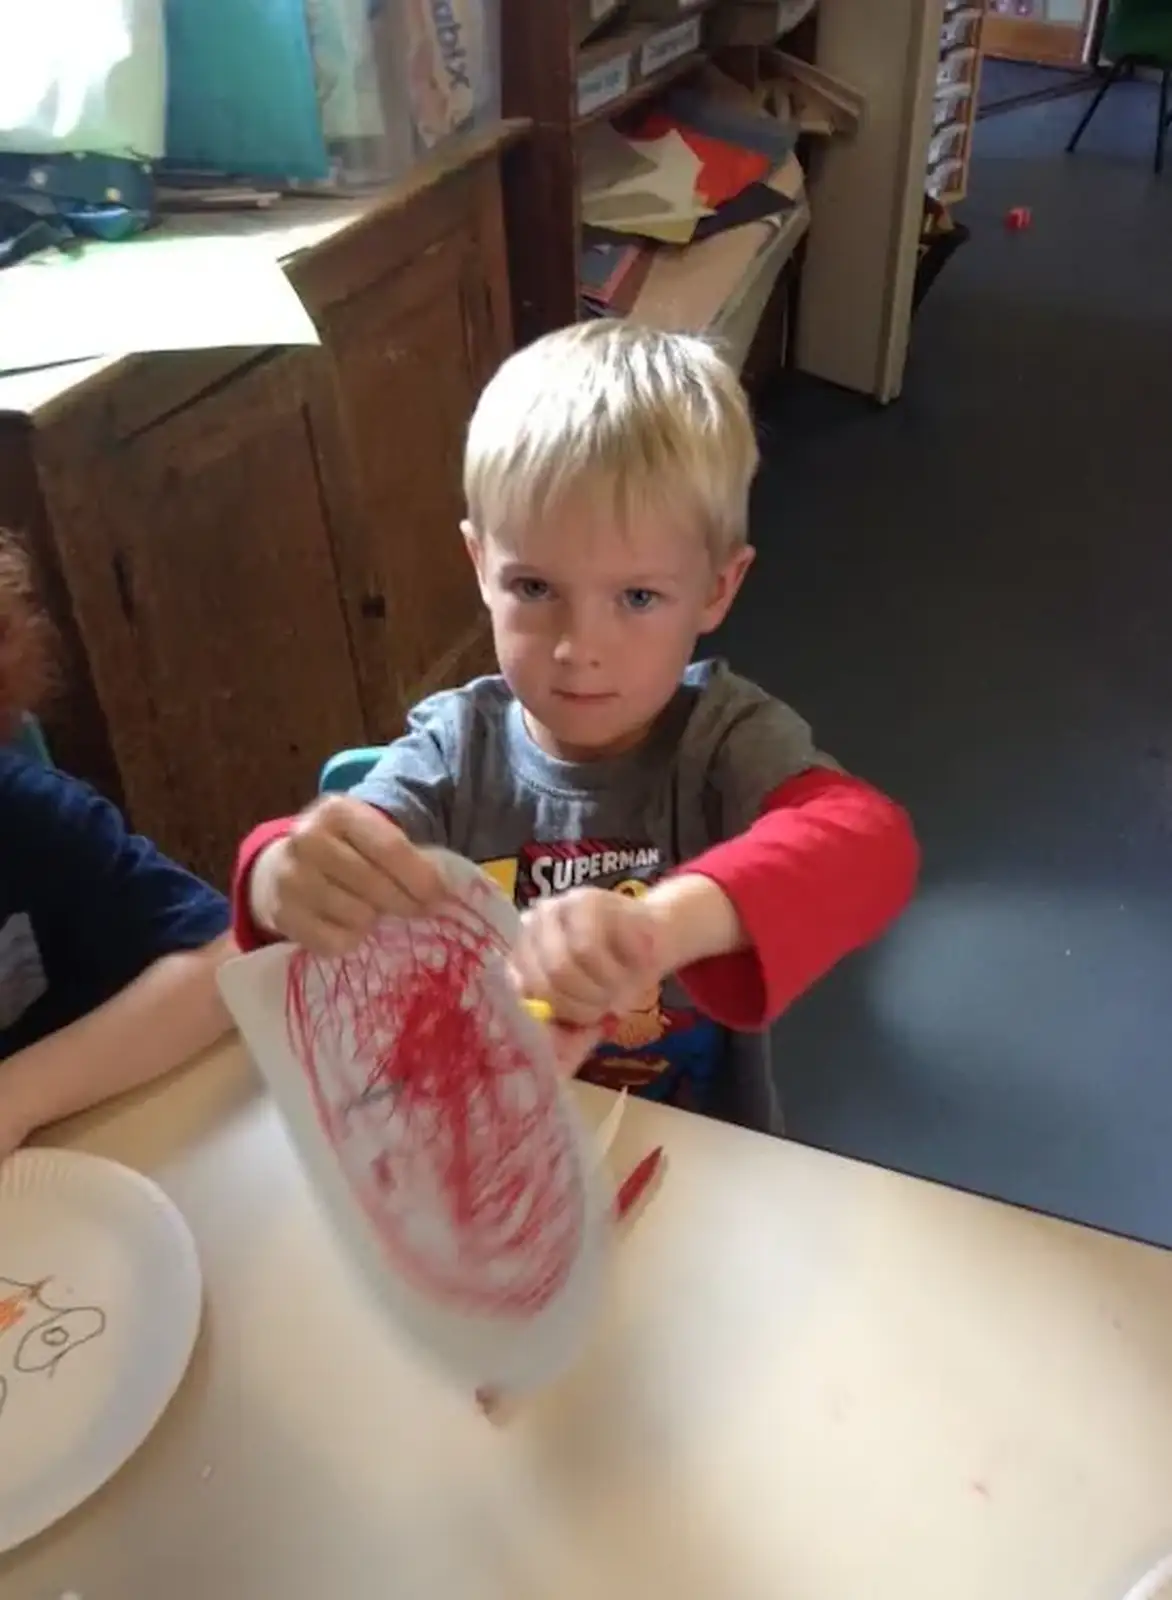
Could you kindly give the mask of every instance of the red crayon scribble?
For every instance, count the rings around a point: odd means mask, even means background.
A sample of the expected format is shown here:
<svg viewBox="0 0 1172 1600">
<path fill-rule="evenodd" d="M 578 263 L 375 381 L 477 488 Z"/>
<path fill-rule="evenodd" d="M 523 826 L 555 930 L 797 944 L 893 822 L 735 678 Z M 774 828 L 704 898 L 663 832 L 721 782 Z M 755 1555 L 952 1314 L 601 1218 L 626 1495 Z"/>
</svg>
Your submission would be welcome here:
<svg viewBox="0 0 1172 1600">
<path fill-rule="evenodd" d="M 537 1068 L 515 1033 L 515 1010 L 496 933 L 471 905 L 454 901 L 437 916 L 411 921 L 388 920 L 353 956 L 322 961 L 300 950 L 291 957 L 286 1006 L 290 1041 L 308 1076 L 320 1122 L 389 1259 L 416 1287 L 464 1311 L 528 1316 L 539 1312 L 565 1283 L 579 1250 L 584 1222 L 584 1193 L 572 1131 L 561 1111 L 555 1074 Z"/>
</svg>

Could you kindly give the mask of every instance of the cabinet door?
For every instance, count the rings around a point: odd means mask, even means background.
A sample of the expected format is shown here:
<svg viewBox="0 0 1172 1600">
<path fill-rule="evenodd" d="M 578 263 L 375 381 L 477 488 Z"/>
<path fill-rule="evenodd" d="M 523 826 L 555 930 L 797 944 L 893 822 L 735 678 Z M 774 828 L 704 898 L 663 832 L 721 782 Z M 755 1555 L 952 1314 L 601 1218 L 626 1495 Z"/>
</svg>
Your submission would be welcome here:
<svg viewBox="0 0 1172 1600">
<path fill-rule="evenodd" d="M 496 164 L 492 162 L 478 177 L 417 203 L 424 213 L 408 220 L 418 247 L 387 269 L 375 233 L 365 242 L 368 270 L 337 299 L 314 310 L 335 365 L 363 503 L 359 544 L 339 548 L 339 560 L 366 711 L 384 739 L 398 732 L 404 711 L 425 693 L 492 668 L 492 654 L 487 625 L 460 534 L 464 433 L 479 391 L 511 346 L 508 292 Z"/>
<path fill-rule="evenodd" d="M 135 824 L 176 857 L 223 885 L 240 835 L 264 816 L 287 813 L 311 797 L 321 761 L 336 749 L 364 740 L 365 731 L 332 555 L 331 523 L 350 515 L 338 466 L 338 432 L 328 365 L 317 350 L 261 356 L 176 408 L 153 416 L 129 383 L 105 407 L 88 407 L 50 432 L 43 449 L 42 468 L 60 559 Z"/>
</svg>

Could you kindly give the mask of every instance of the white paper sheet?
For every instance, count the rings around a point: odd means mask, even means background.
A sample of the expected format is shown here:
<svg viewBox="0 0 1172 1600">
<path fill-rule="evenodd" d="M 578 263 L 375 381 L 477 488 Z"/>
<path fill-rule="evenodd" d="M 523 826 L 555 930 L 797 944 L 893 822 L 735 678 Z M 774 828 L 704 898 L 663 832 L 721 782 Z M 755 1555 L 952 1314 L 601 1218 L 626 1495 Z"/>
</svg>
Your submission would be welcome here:
<svg viewBox="0 0 1172 1600">
<path fill-rule="evenodd" d="M 77 254 L 45 253 L 0 272 L 0 371 L 13 372 L 85 358 L 190 349 L 311 345 L 320 342 L 315 326 L 270 248 L 247 240 L 162 234 L 117 244 L 89 242 Z"/>
</svg>

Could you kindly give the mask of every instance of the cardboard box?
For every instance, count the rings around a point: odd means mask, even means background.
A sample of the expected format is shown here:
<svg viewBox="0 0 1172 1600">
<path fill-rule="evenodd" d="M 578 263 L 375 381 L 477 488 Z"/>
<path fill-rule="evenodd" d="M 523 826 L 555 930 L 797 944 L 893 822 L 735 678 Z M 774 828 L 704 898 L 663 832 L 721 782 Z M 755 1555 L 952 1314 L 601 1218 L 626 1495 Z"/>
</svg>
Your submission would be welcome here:
<svg viewBox="0 0 1172 1600">
<path fill-rule="evenodd" d="M 702 18 L 698 14 L 687 19 L 649 32 L 640 47 L 638 69 L 640 79 L 649 78 L 700 49 L 702 41 Z"/>
<path fill-rule="evenodd" d="M 711 43 L 718 46 L 769 46 L 802 21 L 801 10 L 792 0 L 724 0 L 712 13 L 709 25 Z"/>
<path fill-rule="evenodd" d="M 612 21 L 624 7 L 625 0 L 573 0 L 573 23 L 575 43 L 580 45 L 590 38 L 608 23 Z"/>
<path fill-rule="evenodd" d="M 698 14 L 657 29 L 649 25 L 627 27 L 588 43 L 578 53 L 577 90 L 577 118 L 584 119 L 606 114 L 608 106 L 620 101 L 632 88 L 700 50 L 703 36 L 702 16 Z"/>
<path fill-rule="evenodd" d="M 684 20 L 708 9 L 714 4 L 716 0 L 629 0 L 630 16 L 635 20 L 660 23 Z"/>
<path fill-rule="evenodd" d="M 640 54 L 649 31 L 645 26 L 624 29 L 588 44 L 578 52 L 578 67 L 576 77 L 576 115 L 580 120 L 605 113 L 608 107 L 619 102 L 640 79 Z"/>
</svg>

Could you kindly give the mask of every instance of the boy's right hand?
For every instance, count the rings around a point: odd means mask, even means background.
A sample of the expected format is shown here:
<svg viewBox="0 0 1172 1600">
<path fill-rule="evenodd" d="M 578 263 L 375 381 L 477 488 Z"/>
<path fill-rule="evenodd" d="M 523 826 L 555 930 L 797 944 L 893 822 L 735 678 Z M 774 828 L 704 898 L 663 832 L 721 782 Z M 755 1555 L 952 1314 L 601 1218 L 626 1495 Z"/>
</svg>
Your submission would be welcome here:
<svg viewBox="0 0 1172 1600">
<path fill-rule="evenodd" d="M 358 947 L 381 915 L 408 916 L 430 912 L 449 893 L 435 862 L 409 841 L 400 828 L 376 808 L 345 795 L 324 797 L 300 816 L 289 834 L 265 848 L 253 863 L 248 886 L 249 907 L 259 928 L 296 943 L 319 956 L 340 956 Z"/>
</svg>

